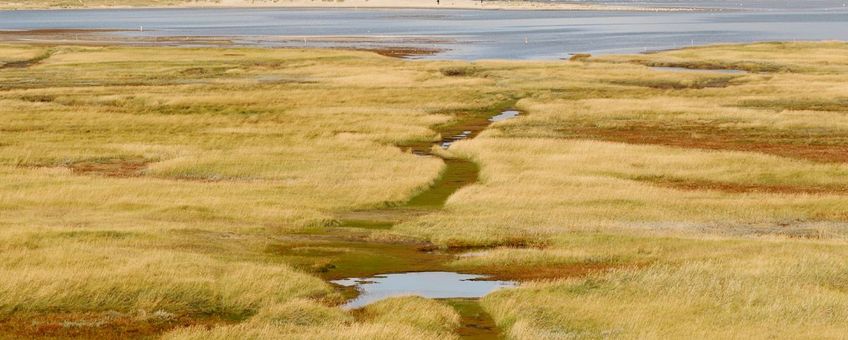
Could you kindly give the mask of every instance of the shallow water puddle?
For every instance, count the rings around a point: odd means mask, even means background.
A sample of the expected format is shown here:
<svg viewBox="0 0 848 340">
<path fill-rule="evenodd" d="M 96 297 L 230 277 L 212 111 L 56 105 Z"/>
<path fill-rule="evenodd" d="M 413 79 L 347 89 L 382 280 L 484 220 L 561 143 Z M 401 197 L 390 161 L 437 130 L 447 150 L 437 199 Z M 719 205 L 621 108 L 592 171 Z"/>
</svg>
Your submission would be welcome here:
<svg viewBox="0 0 848 340">
<path fill-rule="evenodd" d="M 519 111 L 515 110 L 508 110 L 501 112 L 501 113 L 490 118 L 489 119 L 490 122 L 498 122 L 510 119 L 515 117 L 519 115 L 520 113 Z"/>
<path fill-rule="evenodd" d="M 689 73 L 711 73 L 734 74 L 747 74 L 748 72 L 744 70 L 728 69 L 698 69 L 679 67 L 649 67 L 653 70 L 658 71 L 672 72 Z"/>
<path fill-rule="evenodd" d="M 470 274 L 463 274 L 452 272 L 413 272 L 409 273 L 384 274 L 366 278 L 352 278 L 330 281 L 341 286 L 358 288 L 360 295 L 343 306 L 347 309 L 355 309 L 388 297 L 408 295 L 418 295 L 423 297 L 440 299 L 451 298 L 478 298 L 498 289 L 517 286 L 517 283 L 510 281 L 486 281 L 487 276 Z"/>
</svg>

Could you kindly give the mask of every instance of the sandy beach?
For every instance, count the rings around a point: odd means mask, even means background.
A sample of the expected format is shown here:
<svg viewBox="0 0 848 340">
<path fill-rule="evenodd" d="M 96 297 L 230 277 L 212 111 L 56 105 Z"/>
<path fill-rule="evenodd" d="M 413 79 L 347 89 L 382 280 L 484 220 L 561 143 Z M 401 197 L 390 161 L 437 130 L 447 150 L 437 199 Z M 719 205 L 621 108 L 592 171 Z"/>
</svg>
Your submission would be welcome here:
<svg viewBox="0 0 848 340">
<path fill-rule="evenodd" d="M 665 12 L 694 11 L 705 10 L 696 8 L 658 7 L 628 6 L 570 3 L 562 3 L 527 1 L 504 1 L 444 0 L 339 0 L 332 1 L 322 0 L 230 0 L 208 1 L 127 1 L 123 4 L 107 1 L 87 1 L 81 0 L 77 2 L 17 1 L 0 1 L 0 9 L 15 10 L 49 9 L 66 8 L 137 8 L 141 7 L 160 8 L 257 8 L 262 7 L 285 8 L 410 8 L 433 9 L 480 9 L 503 10 L 556 10 L 579 11 L 634 11 Z"/>
</svg>

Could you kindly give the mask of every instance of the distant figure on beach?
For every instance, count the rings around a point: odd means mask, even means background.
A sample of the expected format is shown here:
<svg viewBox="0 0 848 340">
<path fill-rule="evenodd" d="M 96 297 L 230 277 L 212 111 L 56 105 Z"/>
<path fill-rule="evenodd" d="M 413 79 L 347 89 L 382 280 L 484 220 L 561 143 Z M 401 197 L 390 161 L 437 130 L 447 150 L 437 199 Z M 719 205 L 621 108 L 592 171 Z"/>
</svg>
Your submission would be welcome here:
<svg viewBox="0 0 848 340">
<path fill-rule="evenodd" d="M 440 0 L 437 0 L 437 6 L 440 2 Z"/>
</svg>

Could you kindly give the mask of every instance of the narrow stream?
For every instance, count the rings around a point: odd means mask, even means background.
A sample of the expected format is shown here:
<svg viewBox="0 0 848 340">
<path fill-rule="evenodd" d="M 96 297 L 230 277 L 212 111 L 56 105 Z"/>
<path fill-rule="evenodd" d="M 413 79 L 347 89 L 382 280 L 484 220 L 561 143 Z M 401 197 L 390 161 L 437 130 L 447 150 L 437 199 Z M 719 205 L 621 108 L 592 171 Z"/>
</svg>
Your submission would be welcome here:
<svg viewBox="0 0 848 340">
<path fill-rule="evenodd" d="M 450 272 L 446 264 L 457 256 L 446 252 L 421 250 L 402 244 L 347 240 L 343 246 L 353 251 L 332 261 L 322 276 L 330 282 L 340 287 L 351 298 L 342 308 L 356 309 L 388 297 L 408 295 L 417 295 L 429 298 L 442 299 L 456 310 L 462 318 L 462 326 L 456 331 L 461 337 L 476 338 L 497 338 L 499 334 L 494 322 L 478 303 L 478 299 L 497 289 L 517 286 L 517 282 L 487 280 L 488 276 Z M 430 152 L 434 145 L 448 150 L 455 142 L 474 138 L 491 124 L 517 117 L 521 112 L 510 108 L 513 102 L 500 104 L 494 116 L 481 113 L 460 115 L 454 124 L 436 127 L 442 139 L 436 142 L 423 142 L 398 146 L 422 157 L 440 157 L 445 163 L 445 168 L 438 178 L 429 188 L 414 196 L 404 204 L 399 206 L 338 213 L 337 218 L 340 222 L 332 231 L 348 236 L 365 233 L 370 229 L 389 229 L 397 224 L 441 209 L 449 197 L 459 189 L 477 182 L 480 168 L 477 164 L 467 159 L 443 157 Z"/>
<path fill-rule="evenodd" d="M 345 308 L 358 308 L 386 297 L 415 294 L 430 298 L 479 298 L 500 287 L 515 286 L 515 282 L 505 281 L 487 281 L 487 276 L 441 271 L 383 273 L 364 278 L 354 277 L 330 281 L 341 286 L 356 288 L 359 292 L 358 296 L 347 303 Z M 360 228 L 364 225 L 380 225 L 377 221 L 380 216 L 390 216 L 398 221 L 385 223 L 389 227 L 406 217 L 421 216 L 414 209 L 431 211 L 440 208 L 451 195 L 461 188 L 476 182 L 479 174 L 479 167 L 476 163 L 464 159 L 440 157 L 432 154 L 429 149 L 434 143 L 422 143 L 408 147 L 417 154 L 442 158 L 447 166 L 439 178 L 431 187 L 409 200 L 403 207 L 395 208 L 368 210 L 360 213 L 368 220 L 347 221 L 347 227 Z M 502 109 L 499 114 L 487 117 L 483 116 L 470 117 L 455 125 L 442 128 L 439 132 L 443 137 L 436 145 L 448 149 L 454 142 L 474 138 L 491 124 L 516 117 L 521 113 L 513 109 Z"/>
<path fill-rule="evenodd" d="M 479 166 L 475 163 L 465 159 L 441 157 L 433 154 L 429 151 L 433 143 L 423 143 L 409 146 L 412 152 L 420 155 L 440 157 L 447 164 L 439 179 L 431 187 L 415 196 L 406 203 L 406 207 L 421 208 L 441 208 L 450 196 L 461 188 L 477 182 L 479 173 Z M 480 133 L 493 123 L 516 117 L 520 111 L 508 108 L 498 110 L 499 114 L 492 116 L 473 116 L 465 118 L 456 124 L 438 129 L 442 139 L 435 144 L 444 149 L 448 149 L 456 142 L 475 138 Z"/>
</svg>

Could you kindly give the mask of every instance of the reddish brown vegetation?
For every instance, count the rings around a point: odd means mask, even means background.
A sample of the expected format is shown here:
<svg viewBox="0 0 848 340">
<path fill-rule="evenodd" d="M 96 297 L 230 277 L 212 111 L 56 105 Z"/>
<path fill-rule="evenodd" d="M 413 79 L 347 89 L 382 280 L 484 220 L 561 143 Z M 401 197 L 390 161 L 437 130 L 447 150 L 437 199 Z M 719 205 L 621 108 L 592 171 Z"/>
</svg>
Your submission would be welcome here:
<svg viewBox="0 0 848 340">
<path fill-rule="evenodd" d="M 146 317 L 115 312 L 92 312 L 88 313 L 65 313 L 22 315 L 14 315 L 0 319 L 0 333 L 11 338 L 80 338 L 103 339 L 151 338 L 175 328 L 198 325 L 205 325 L 209 327 L 227 322 L 221 319 L 208 317 L 200 318 L 180 317 L 171 315 Z"/>
<path fill-rule="evenodd" d="M 496 243 L 492 243 L 484 246 L 478 245 L 470 245 L 466 243 L 447 241 L 447 249 L 452 252 L 459 253 L 472 250 L 491 249 L 500 247 L 517 248 L 535 248 L 540 249 L 544 248 L 548 245 L 546 241 L 542 240 L 534 240 L 526 238 L 516 237 L 508 237 L 501 239 Z"/>
<path fill-rule="evenodd" d="M 683 190 L 708 190 L 735 193 L 758 193 L 756 192 L 769 193 L 804 194 L 843 194 L 848 193 L 848 187 L 844 186 L 810 186 L 779 184 L 734 183 L 718 182 L 699 180 L 652 176 L 648 177 L 638 177 L 633 179 L 643 181 L 662 186 Z"/>
<path fill-rule="evenodd" d="M 75 174 L 84 175 L 98 175 L 110 177 L 134 177 L 142 175 L 142 171 L 147 166 L 148 162 L 145 158 L 137 158 L 125 159 L 116 158 L 112 159 L 101 159 L 90 161 L 82 161 L 71 164 L 69 167 Z"/>
<path fill-rule="evenodd" d="M 689 148 L 756 152 L 820 162 L 848 162 L 848 135 L 827 131 L 805 131 L 800 129 L 791 131 L 779 131 L 759 129 L 725 128 L 699 123 L 666 125 L 656 122 L 635 122 L 626 126 L 609 128 L 583 125 L 578 123 L 566 128 L 559 128 L 555 130 L 567 138 L 591 139 L 636 144 L 647 144 Z"/>
</svg>

